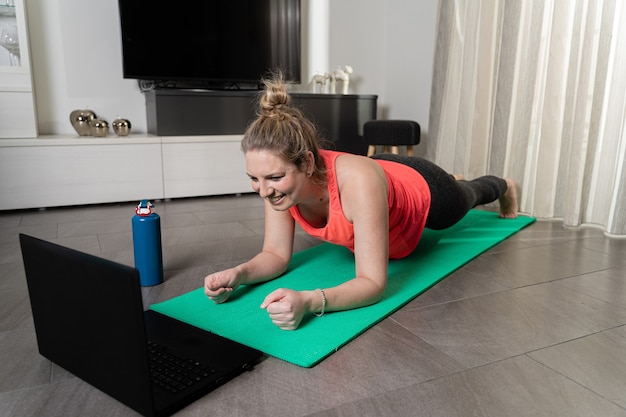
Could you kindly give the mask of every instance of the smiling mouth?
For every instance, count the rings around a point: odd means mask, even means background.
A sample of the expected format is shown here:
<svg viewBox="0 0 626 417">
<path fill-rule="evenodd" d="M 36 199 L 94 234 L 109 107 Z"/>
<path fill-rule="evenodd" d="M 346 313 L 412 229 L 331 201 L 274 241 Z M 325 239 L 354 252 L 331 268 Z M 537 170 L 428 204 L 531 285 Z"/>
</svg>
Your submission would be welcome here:
<svg viewBox="0 0 626 417">
<path fill-rule="evenodd" d="M 274 195 L 267 198 L 271 204 L 275 204 L 279 202 L 284 196 L 284 194 L 280 194 L 278 195 Z"/>
</svg>

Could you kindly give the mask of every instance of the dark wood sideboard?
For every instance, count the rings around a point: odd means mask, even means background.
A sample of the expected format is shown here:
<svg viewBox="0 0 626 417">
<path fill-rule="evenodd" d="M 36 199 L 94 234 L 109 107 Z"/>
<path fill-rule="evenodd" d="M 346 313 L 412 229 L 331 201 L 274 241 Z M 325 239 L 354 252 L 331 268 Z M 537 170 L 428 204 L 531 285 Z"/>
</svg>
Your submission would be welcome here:
<svg viewBox="0 0 626 417">
<path fill-rule="evenodd" d="M 158 136 L 215 135 L 230 135 L 243 134 L 247 126 L 256 116 L 258 91 L 215 91 L 164 89 L 153 89 L 145 92 L 148 133 Z M 365 155 L 368 147 L 363 141 L 363 126 L 365 122 L 376 118 L 377 108 L 377 95 L 291 93 L 293 101 L 317 126 L 322 137 L 332 142 L 332 147 L 336 150 Z"/>
</svg>

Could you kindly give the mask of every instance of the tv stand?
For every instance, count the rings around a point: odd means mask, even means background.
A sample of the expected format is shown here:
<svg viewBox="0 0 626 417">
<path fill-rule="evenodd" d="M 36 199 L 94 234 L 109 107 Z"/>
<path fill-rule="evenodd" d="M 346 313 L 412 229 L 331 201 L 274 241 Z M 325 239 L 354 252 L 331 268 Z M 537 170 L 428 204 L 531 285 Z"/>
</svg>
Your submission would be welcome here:
<svg viewBox="0 0 626 417">
<path fill-rule="evenodd" d="M 248 125 L 256 116 L 258 91 L 233 90 L 221 91 L 209 91 L 170 89 L 153 89 L 144 92 L 146 101 L 148 133 L 159 136 L 212 135 L 239 135 L 244 133 Z M 368 147 L 363 141 L 363 124 L 369 120 L 376 119 L 377 95 L 359 95 L 290 93 L 295 106 L 299 107 L 317 126 L 322 137 L 332 142 L 335 150 L 365 155 Z"/>
</svg>

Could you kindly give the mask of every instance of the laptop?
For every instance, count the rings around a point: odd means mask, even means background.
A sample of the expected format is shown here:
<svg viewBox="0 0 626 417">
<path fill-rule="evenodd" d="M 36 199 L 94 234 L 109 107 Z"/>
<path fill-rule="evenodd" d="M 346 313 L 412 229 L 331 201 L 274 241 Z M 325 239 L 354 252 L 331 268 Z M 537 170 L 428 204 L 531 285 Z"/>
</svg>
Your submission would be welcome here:
<svg viewBox="0 0 626 417">
<path fill-rule="evenodd" d="M 144 311 L 138 271 L 134 268 L 107 260 L 20 233 L 20 241 L 39 351 L 43 356 L 144 416 L 167 416 L 177 411 L 255 365 L 262 356 L 261 352 L 151 310 Z"/>
</svg>

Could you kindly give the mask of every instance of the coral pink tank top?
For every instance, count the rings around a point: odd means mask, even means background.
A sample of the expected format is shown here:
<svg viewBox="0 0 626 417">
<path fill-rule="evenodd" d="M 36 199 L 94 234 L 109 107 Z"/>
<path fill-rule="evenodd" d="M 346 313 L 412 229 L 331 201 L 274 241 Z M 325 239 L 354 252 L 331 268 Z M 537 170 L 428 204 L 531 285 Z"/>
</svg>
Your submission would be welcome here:
<svg viewBox="0 0 626 417">
<path fill-rule="evenodd" d="M 416 247 L 422 234 L 430 206 L 430 190 L 424 178 L 414 169 L 399 163 L 389 161 L 375 160 L 383 169 L 386 175 L 388 183 L 389 229 L 389 257 L 393 259 L 403 258 L 411 253 Z M 302 216 L 296 206 L 289 209 L 292 216 L 305 232 L 318 239 L 346 247 L 354 252 L 354 229 L 352 224 L 345 216 L 342 209 L 335 168 L 335 160 L 343 153 L 331 151 L 321 150 L 320 154 L 326 166 L 329 198 L 329 214 L 327 224 L 321 228 L 312 227 Z"/>
</svg>

